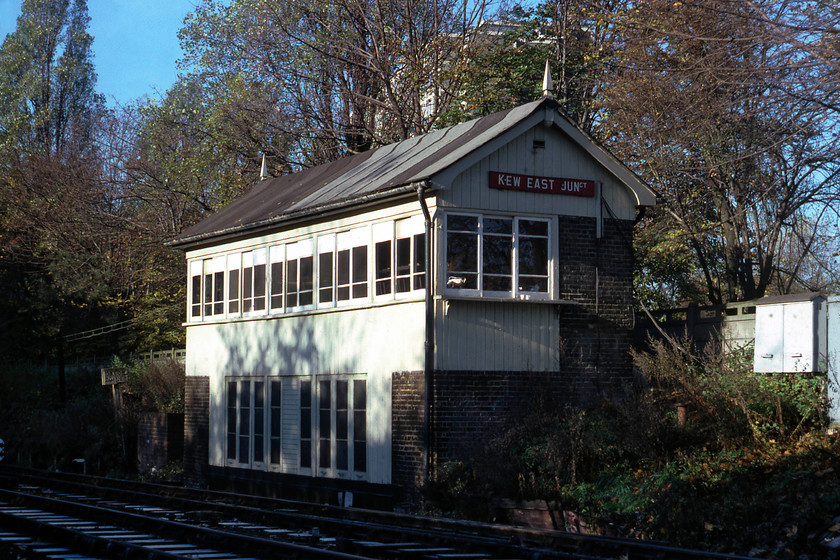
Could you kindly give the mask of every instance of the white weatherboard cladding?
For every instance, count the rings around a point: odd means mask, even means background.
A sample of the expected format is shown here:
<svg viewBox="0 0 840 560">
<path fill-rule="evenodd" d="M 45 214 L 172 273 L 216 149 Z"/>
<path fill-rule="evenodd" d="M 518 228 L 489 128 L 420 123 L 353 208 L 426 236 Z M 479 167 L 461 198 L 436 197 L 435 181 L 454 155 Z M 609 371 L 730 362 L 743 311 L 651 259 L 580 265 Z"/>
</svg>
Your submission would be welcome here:
<svg viewBox="0 0 840 560">
<path fill-rule="evenodd" d="M 187 327 L 187 374 L 210 376 L 210 465 L 224 466 L 225 376 L 287 376 L 341 374 L 366 374 L 368 386 L 368 481 L 379 483 L 390 483 L 391 372 L 423 370 L 424 302 L 407 302 L 383 306 L 268 319 L 197 325 Z M 288 433 L 283 447 L 284 459 L 289 464 L 296 451 L 295 434 Z M 285 391 L 284 402 L 295 408 L 293 391 Z M 296 408 L 284 412 L 294 425 Z"/>
<path fill-rule="evenodd" d="M 631 220 L 636 218 L 635 197 L 630 189 L 615 179 L 613 175 L 578 145 L 557 129 L 540 126 L 531 129 L 477 162 L 455 178 L 450 188 L 446 188 L 438 192 L 438 204 L 442 207 L 466 208 L 515 213 L 545 214 L 596 217 L 598 210 L 597 197 L 583 197 L 493 189 L 489 187 L 489 172 L 494 171 L 549 177 L 557 177 L 601 182 L 604 200 L 617 218 Z M 534 140 L 545 141 L 545 148 L 534 148 Z"/>
<path fill-rule="evenodd" d="M 558 323 L 553 305 L 515 302 L 491 302 L 452 300 L 437 302 L 436 325 L 436 370 L 499 371 L 558 371 L 560 367 Z"/>
</svg>

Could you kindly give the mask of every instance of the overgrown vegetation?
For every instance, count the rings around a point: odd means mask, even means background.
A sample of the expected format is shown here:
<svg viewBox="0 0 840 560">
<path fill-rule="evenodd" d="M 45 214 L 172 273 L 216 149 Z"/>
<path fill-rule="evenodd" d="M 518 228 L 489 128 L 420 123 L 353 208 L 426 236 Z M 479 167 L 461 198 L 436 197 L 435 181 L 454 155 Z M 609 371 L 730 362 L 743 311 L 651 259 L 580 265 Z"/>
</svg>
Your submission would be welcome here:
<svg viewBox="0 0 840 560">
<path fill-rule="evenodd" d="M 125 368 L 128 381 L 120 385 L 120 408 L 116 410 L 110 386 L 102 386 L 99 372 L 79 367 L 67 372 L 67 398 L 63 404 L 59 395 L 57 370 L 32 367 L 0 369 L 0 384 L 6 393 L 15 395 L 15 399 L 8 399 L 0 409 L 0 436 L 5 442 L 5 455 L 8 462 L 40 468 L 85 472 L 92 474 L 132 476 L 137 472 L 136 436 L 138 417 L 141 412 L 183 412 L 184 367 L 173 361 L 116 361 L 114 366 Z"/>
<path fill-rule="evenodd" d="M 563 509 L 576 512 L 601 531 L 669 541 L 678 546 L 769 557 L 792 558 L 802 554 L 825 558 L 827 551 L 817 547 L 816 538 L 840 512 L 840 439 L 825 435 L 824 379 L 808 374 L 764 375 L 752 372 L 750 349 L 695 355 L 685 350 L 686 344 L 653 341 L 650 351 L 634 355 L 641 379 L 632 398 L 584 409 L 538 401 L 527 420 L 500 433 L 481 454 L 469 461 L 442 465 L 437 478 L 428 485 L 428 497 L 435 508 L 464 516 L 489 519 L 501 514 L 484 496 L 558 501 Z"/>
</svg>

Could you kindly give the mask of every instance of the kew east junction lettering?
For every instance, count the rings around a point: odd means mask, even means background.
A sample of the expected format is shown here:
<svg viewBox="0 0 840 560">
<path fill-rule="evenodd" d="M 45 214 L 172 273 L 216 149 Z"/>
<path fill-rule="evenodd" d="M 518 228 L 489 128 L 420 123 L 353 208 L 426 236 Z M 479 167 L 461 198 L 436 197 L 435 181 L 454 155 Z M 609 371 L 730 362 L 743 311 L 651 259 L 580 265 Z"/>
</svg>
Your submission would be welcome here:
<svg viewBox="0 0 840 560">
<path fill-rule="evenodd" d="M 540 192 L 550 194 L 570 195 L 574 196 L 591 197 L 595 196 L 595 182 L 591 180 L 581 180 L 564 178 L 535 176 L 491 171 L 489 177 L 489 187 L 497 189 L 512 190 L 530 192 Z"/>
</svg>

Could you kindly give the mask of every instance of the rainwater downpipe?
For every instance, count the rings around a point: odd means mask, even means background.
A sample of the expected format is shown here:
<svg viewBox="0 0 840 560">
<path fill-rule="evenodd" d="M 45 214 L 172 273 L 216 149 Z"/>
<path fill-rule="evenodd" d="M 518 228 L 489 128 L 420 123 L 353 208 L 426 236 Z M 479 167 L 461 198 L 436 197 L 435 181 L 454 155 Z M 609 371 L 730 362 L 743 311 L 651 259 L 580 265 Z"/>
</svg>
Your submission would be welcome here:
<svg viewBox="0 0 840 560">
<path fill-rule="evenodd" d="M 424 388 L 424 416 L 423 439 L 424 467 L 424 479 L 428 479 L 431 469 L 431 395 L 433 388 L 434 356 L 434 323 L 432 257 L 432 219 L 425 198 L 425 190 L 428 184 L 422 184 L 417 187 L 418 199 L 423 213 L 425 224 L 425 305 Z"/>
</svg>

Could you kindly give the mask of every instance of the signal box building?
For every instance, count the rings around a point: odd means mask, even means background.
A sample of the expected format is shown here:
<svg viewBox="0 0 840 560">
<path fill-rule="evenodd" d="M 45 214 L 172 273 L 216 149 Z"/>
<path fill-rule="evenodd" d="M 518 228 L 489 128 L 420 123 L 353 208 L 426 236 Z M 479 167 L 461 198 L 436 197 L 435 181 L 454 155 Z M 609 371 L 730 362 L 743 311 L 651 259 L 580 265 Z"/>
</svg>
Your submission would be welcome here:
<svg viewBox="0 0 840 560">
<path fill-rule="evenodd" d="M 632 314 L 632 230 L 642 209 L 655 203 L 654 193 L 614 157 L 568 121 L 549 94 L 541 100 L 290 175 L 261 181 L 248 193 L 179 236 L 172 244 L 185 250 L 188 270 L 185 468 L 192 483 L 280 494 L 294 489 L 324 492 L 334 501 L 360 505 L 418 485 L 443 461 L 461 459 L 541 400 L 549 403 L 590 402 L 621 391 L 631 376 L 629 349 Z"/>
</svg>

